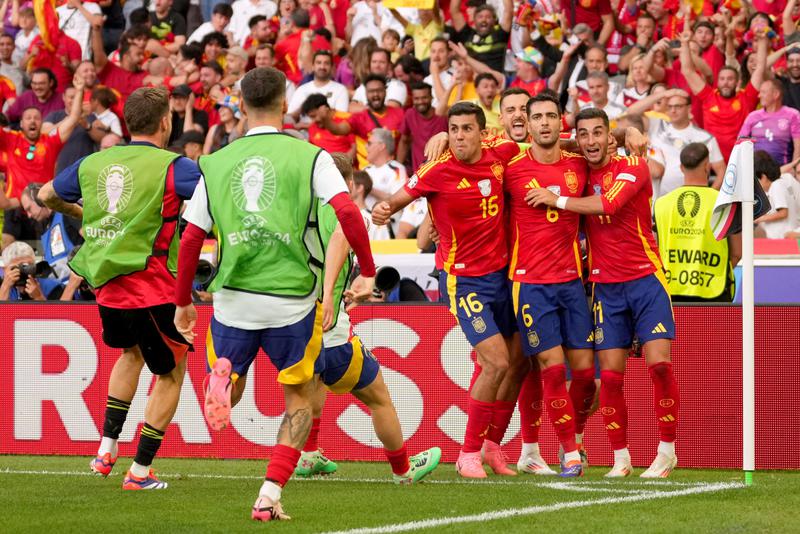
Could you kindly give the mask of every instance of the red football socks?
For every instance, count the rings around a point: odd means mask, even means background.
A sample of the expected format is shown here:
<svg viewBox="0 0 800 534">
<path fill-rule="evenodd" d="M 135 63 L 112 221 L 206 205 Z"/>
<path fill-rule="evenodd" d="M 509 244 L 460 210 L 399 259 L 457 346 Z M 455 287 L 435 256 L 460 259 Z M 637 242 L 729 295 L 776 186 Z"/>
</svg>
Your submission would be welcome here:
<svg viewBox="0 0 800 534">
<path fill-rule="evenodd" d="M 301 453 L 301 451 L 285 445 L 277 444 L 274 449 L 266 471 L 266 479 L 273 482 L 282 487 L 286 484 L 293 473 Z"/>
<path fill-rule="evenodd" d="M 545 368 L 541 373 L 544 389 L 544 403 L 547 408 L 548 415 L 553 425 L 559 440 L 565 452 L 571 452 L 577 449 L 575 441 L 575 426 L 574 422 L 575 416 L 572 404 L 566 386 L 566 368 L 563 363 Z"/>
<path fill-rule="evenodd" d="M 385 454 L 391 466 L 393 473 L 397 475 L 402 475 L 408 472 L 410 466 L 405 443 L 401 448 L 395 451 L 389 451 L 388 449 L 384 449 Z"/>
<path fill-rule="evenodd" d="M 488 440 L 498 444 L 502 442 L 508 427 L 516 405 L 516 401 L 507 401 L 497 400 L 494 404 L 494 409 L 490 428 L 487 437 Z"/>
<path fill-rule="evenodd" d="M 305 452 L 312 452 L 318 450 L 318 439 L 320 428 L 321 418 L 313 418 L 311 428 L 303 450 Z"/>
<path fill-rule="evenodd" d="M 668 362 L 660 362 L 649 367 L 649 371 L 654 387 L 654 399 L 655 411 L 657 416 L 660 441 L 671 443 L 675 441 L 679 409 L 679 389 L 672 370 L 672 364 Z"/>
<path fill-rule="evenodd" d="M 575 413 L 575 432 L 583 435 L 586 421 L 593 403 L 596 390 L 595 377 L 595 370 L 592 366 L 591 368 L 571 371 L 572 378 L 569 390 L 569 395 L 572 402 Z"/>
<path fill-rule="evenodd" d="M 484 440 L 487 438 L 489 427 L 492 421 L 494 409 L 494 403 L 481 401 L 474 399 L 470 397 L 468 405 L 468 418 L 462 451 L 466 453 L 473 453 L 481 450 Z"/>
<path fill-rule="evenodd" d="M 627 409 L 623 393 L 624 373 L 609 370 L 601 370 L 600 410 L 603 417 L 609 440 L 613 450 L 619 450 L 627 447 Z"/>
<path fill-rule="evenodd" d="M 532 370 L 527 374 L 522 384 L 518 400 L 521 423 L 521 433 L 523 443 L 538 443 L 539 430 L 541 423 L 543 394 L 541 372 L 538 363 L 534 361 Z"/>
</svg>

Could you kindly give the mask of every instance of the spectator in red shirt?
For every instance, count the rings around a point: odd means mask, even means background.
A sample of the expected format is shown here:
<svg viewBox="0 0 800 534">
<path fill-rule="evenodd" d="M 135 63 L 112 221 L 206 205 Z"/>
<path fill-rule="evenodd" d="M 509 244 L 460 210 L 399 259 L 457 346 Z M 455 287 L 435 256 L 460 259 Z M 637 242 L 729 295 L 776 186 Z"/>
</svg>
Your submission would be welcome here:
<svg viewBox="0 0 800 534">
<path fill-rule="evenodd" d="M 58 39 L 58 46 L 54 52 L 47 52 L 43 46 L 41 36 L 35 37 L 29 48 L 28 55 L 23 59 L 21 64 L 25 65 L 32 59 L 32 65 L 38 68 L 48 68 L 53 71 L 58 82 L 58 86 L 64 88 L 71 84 L 72 74 L 82 58 L 82 50 L 78 42 L 62 32 Z"/>
<path fill-rule="evenodd" d="M 217 62 L 211 61 L 203 65 L 200 70 L 200 78 L 198 83 L 193 85 L 192 88 L 196 96 L 194 105 L 194 109 L 206 112 L 208 116 L 208 123 L 209 127 L 213 126 L 219 122 L 219 114 L 216 108 L 217 103 L 222 100 L 229 91 L 221 86 L 220 83 L 224 75 L 224 70 Z"/>
<path fill-rule="evenodd" d="M 326 150 L 331 153 L 337 152 L 347 154 L 352 161 L 355 154 L 355 139 L 352 133 L 345 136 L 333 134 L 324 128 L 323 120 L 329 107 L 326 96 L 320 93 L 310 94 L 301 107 L 302 114 L 308 116 L 312 121 L 308 128 L 309 142 Z M 337 123 L 346 122 L 351 113 L 334 110 L 331 119 Z"/>
<path fill-rule="evenodd" d="M 289 80 L 297 84 L 303 79 L 302 65 L 311 66 L 313 50 L 331 50 L 331 45 L 323 36 L 315 35 L 313 31 L 309 29 L 310 23 L 309 13 L 305 10 L 299 8 L 292 12 L 291 19 L 292 33 L 284 39 L 278 41 L 275 47 L 275 67 L 284 72 Z"/>
<path fill-rule="evenodd" d="M 102 35 L 102 19 L 97 17 L 93 20 L 92 33 L 92 41 L 93 59 L 97 72 L 97 76 L 101 83 L 119 92 L 122 106 L 131 93 L 141 86 L 149 84 L 156 85 L 163 82 L 163 78 L 152 76 L 141 70 L 141 63 L 144 52 L 140 46 L 125 39 L 120 40 L 119 56 L 120 60 L 119 66 L 110 62 L 103 46 Z"/>
<path fill-rule="evenodd" d="M 5 197 L 11 201 L 11 206 L 18 206 L 19 198 L 28 183 L 32 181 L 48 181 L 53 179 L 57 157 L 63 146 L 74 130 L 81 118 L 82 104 L 83 81 L 76 77 L 75 82 L 76 95 L 73 100 L 69 115 L 63 120 L 47 135 L 42 135 L 41 130 L 43 119 L 41 112 L 36 108 L 30 107 L 23 111 L 20 123 L 21 131 L 15 131 L 4 129 L 0 130 L 0 150 L 6 163 L 6 182 Z M 18 219 L 23 215 L 8 209 L 5 214 L 5 220 Z M 13 235 L 3 234 L 3 246 L 14 240 Z M 12 228 L 11 223 L 6 228 Z"/>
<path fill-rule="evenodd" d="M 12 106 L 17 97 L 17 92 L 14 83 L 7 77 L 0 75 L 0 109 L 3 109 L 7 105 Z"/>
<path fill-rule="evenodd" d="M 716 75 L 722 68 L 725 64 L 725 57 L 723 52 L 714 44 L 715 38 L 715 32 L 714 25 L 710 22 L 706 20 L 701 20 L 694 25 L 693 40 L 697 43 L 700 48 L 700 54 L 703 59 L 708 64 L 716 79 Z"/>
<path fill-rule="evenodd" d="M 408 154 L 411 153 L 411 170 L 416 170 L 425 161 L 424 150 L 425 143 L 436 133 L 447 131 L 447 117 L 436 115 L 432 103 L 432 87 L 425 83 L 417 82 L 411 85 L 411 94 L 413 107 L 406 111 L 401 128 L 401 137 L 397 146 L 397 153 L 396 158 L 400 163 L 407 164 Z"/>
<path fill-rule="evenodd" d="M 684 31 L 681 35 L 681 71 L 694 95 L 702 102 L 702 111 L 703 127 L 717 138 L 723 157 L 727 160 L 736 141 L 738 133 L 747 115 L 755 109 L 761 84 L 766 72 L 767 54 L 769 44 L 766 36 L 762 32 L 758 35 L 756 44 L 757 54 L 757 67 L 745 88 L 737 91 L 739 80 L 739 72 L 731 67 L 723 67 L 718 74 L 716 88 L 707 85 L 704 79 L 693 69 L 689 42 L 692 36 L 691 31 Z"/>
<path fill-rule="evenodd" d="M 656 32 L 654 40 L 657 41 L 663 38 L 673 40 L 678 38 L 683 28 L 683 21 L 679 19 L 666 8 L 664 0 L 648 0 L 646 11 L 656 20 Z"/>
<path fill-rule="evenodd" d="M 330 109 L 320 108 L 320 113 L 323 114 L 322 123 L 325 129 L 337 135 L 347 135 L 351 133 L 356 134 L 356 149 L 359 167 L 363 168 L 367 165 L 366 152 L 366 141 L 370 132 L 376 128 L 383 128 L 392 132 L 396 141 L 399 137 L 404 115 L 403 108 L 386 106 L 385 102 L 386 92 L 386 78 L 379 75 L 371 74 L 366 77 L 364 82 L 369 108 L 353 114 L 344 122 L 335 123 L 332 119 Z"/>
<path fill-rule="evenodd" d="M 31 89 L 23 93 L 5 112 L 6 116 L 11 123 L 19 122 L 24 111 L 29 108 L 34 108 L 38 109 L 41 115 L 45 116 L 51 112 L 63 109 L 63 101 L 56 91 L 57 87 L 57 81 L 52 71 L 46 68 L 40 68 L 34 70 L 31 74 Z"/>
<path fill-rule="evenodd" d="M 571 22 L 570 27 L 574 27 L 577 23 L 586 23 L 592 30 L 598 43 L 605 45 L 612 34 L 614 30 L 614 19 L 609 0 L 573 0 L 570 7 L 566 7 L 567 16 Z"/>
</svg>

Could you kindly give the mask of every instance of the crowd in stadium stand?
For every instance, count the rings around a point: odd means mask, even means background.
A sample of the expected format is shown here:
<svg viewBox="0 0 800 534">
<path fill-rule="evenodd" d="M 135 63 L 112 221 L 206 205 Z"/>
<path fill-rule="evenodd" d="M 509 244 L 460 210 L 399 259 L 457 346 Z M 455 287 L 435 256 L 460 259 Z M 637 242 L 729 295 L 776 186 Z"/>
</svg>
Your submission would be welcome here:
<svg viewBox="0 0 800 534">
<path fill-rule="evenodd" d="M 447 107 L 464 99 L 478 104 L 486 114 L 488 134 L 528 140 L 519 105 L 504 106 L 505 97 L 555 91 L 563 106 L 566 138 L 580 109 L 601 107 L 616 124 L 637 126 L 649 134 L 648 160 L 656 199 L 683 185 L 679 156 L 683 147 L 696 141 L 708 146 L 713 179 L 718 188 L 734 144 L 741 135 L 754 138 L 756 149 L 774 162 L 770 172 L 759 176 L 775 210 L 758 223 L 757 235 L 773 239 L 800 236 L 800 184 L 797 180 L 800 151 L 800 5 L 797 0 L 503 0 L 431 1 L 433 9 L 389 8 L 374 0 L 239 0 L 214 4 L 208 0 L 59 0 L 57 29 L 36 18 L 31 0 L 1 0 L 0 99 L 4 129 L 0 131 L 0 169 L 4 174 L 2 244 L 41 240 L 44 233 L 62 244 L 56 254 L 64 256 L 82 240 L 72 220 L 52 229 L 55 216 L 30 193 L 81 157 L 127 141 L 122 112 L 126 97 L 139 86 L 165 86 L 169 91 L 174 126 L 169 148 L 194 160 L 227 145 L 248 130 L 239 108 L 239 81 L 250 68 L 272 66 L 283 71 L 288 81 L 285 131 L 332 152 L 349 154 L 359 171 L 353 196 L 364 212 L 399 189 L 424 161 L 423 146 L 432 135 L 447 130 Z M 423 200 L 408 207 L 390 226 L 372 229 L 372 239 L 414 237 L 427 212 Z M 69 271 L 56 269 L 65 284 L 70 278 Z"/>
</svg>

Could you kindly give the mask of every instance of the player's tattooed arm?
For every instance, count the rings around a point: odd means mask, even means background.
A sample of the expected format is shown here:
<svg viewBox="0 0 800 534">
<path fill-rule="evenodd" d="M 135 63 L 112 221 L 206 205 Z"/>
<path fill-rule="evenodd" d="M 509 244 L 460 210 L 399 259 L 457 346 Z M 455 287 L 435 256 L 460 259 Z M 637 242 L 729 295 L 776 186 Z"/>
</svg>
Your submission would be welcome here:
<svg viewBox="0 0 800 534">
<path fill-rule="evenodd" d="M 312 414 L 310 408 L 301 408 L 291 411 L 287 410 L 279 429 L 278 436 L 278 443 L 290 446 L 294 448 L 299 449 L 303 447 L 310 431 L 312 420 Z"/>
<path fill-rule="evenodd" d="M 50 181 L 43 186 L 41 188 L 38 194 L 38 200 L 50 209 L 63 213 L 78 220 L 82 220 L 82 208 L 76 204 L 66 202 L 59 197 Z"/>
</svg>

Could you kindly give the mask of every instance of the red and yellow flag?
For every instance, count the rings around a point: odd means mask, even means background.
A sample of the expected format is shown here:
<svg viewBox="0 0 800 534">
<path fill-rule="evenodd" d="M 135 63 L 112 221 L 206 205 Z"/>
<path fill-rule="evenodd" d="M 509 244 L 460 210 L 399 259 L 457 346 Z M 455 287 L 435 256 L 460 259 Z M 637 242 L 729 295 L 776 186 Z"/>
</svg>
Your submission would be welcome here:
<svg viewBox="0 0 800 534">
<path fill-rule="evenodd" d="M 60 34 L 58 13 L 56 11 L 56 0 L 33 0 L 33 7 L 41 38 L 44 48 L 50 52 L 54 52 L 58 46 L 58 42 Z"/>
</svg>

